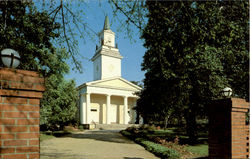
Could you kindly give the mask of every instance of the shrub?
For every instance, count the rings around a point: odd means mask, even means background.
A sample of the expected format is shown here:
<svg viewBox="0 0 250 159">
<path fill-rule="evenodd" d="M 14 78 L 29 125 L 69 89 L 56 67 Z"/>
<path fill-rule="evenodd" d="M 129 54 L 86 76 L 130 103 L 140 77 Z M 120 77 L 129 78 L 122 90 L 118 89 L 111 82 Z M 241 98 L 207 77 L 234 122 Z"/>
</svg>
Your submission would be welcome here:
<svg viewBox="0 0 250 159">
<path fill-rule="evenodd" d="M 129 130 L 133 132 L 131 132 L 130 132 L 126 130 L 122 130 L 120 133 L 125 136 L 131 139 L 134 139 L 135 142 L 145 147 L 145 149 L 155 154 L 155 155 L 165 159 L 165 158 L 172 159 L 179 159 L 180 157 L 180 156 L 179 152 L 173 149 L 169 148 L 166 147 L 147 140 L 143 138 L 137 136 L 133 133 L 134 128 L 133 130 L 129 129 Z"/>
<path fill-rule="evenodd" d="M 149 131 L 147 132 L 153 133 L 156 129 L 157 128 L 153 125 L 143 125 L 138 129 L 144 131 Z"/>
<path fill-rule="evenodd" d="M 125 130 L 122 130 L 121 133 L 123 135 L 130 138 L 132 135 L 131 133 Z"/>
<path fill-rule="evenodd" d="M 149 125 L 151 126 L 148 126 L 146 130 L 148 130 L 148 132 L 153 133 L 156 129 L 157 128 L 153 125 Z"/>
<path fill-rule="evenodd" d="M 145 130 L 145 129 L 147 126 L 148 125 L 144 124 L 140 126 L 139 129 L 140 130 Z"/>
<path fill-rule="evenodd" d="M 145 147 L 145 149 L 153 153 L 157 156 L 161 157 L 162 158 L 175 159 L 179 159 L 180 157 L 180 156 L 179 152 L 173 149 L 168 148 L 150 141 L 146 140 L 142 138 L 138 138 L 134 141 L 140 144 Z"/>
<path fill-rule="evenodd" d="M 136 128 L 132 126 L 133 127 L 130 127 L 126 128 L 126 131 L 131 132 L 133 132 Z"/>
<path fill-rule="evenodd" d="M 79 130 L 83 130 L 83 128 L 84 130 L 83 125 L 79 125 L 78 128 Z"/>
</svg>

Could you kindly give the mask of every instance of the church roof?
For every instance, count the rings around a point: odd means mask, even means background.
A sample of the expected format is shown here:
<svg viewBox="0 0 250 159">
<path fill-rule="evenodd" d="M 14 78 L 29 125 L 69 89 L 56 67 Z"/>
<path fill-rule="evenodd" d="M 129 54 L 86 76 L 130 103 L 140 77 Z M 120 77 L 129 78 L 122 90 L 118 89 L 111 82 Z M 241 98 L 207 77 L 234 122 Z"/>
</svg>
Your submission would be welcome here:
<svg viewBox="0 0 250 159">
<path fill-rule="evenodd" d="M 106 14 L 104 25 L 103 30 L 110 30 L 110 25 L 108 16 Z"/>
<path fill-rule="evenodd" d="M 79 86 L 78 85 L 78 90 L 84 87 L 89 86 L 103 88 L 108 88 L 120 90 L 126 90 L 133 91 L 137 92 L 135 91 L 140 91 L 142 88 L 128 81 L 121 77 L 113 77 L 111 78 L 110 78 L 99 80 L 94 81 L 85 83 Z"/>
<path fill-rule="evenodd" d="M 94 60 L 101 55 L 104 55 L 118 58 L 122 59 L 124 57 L 122 56 L 121 56 L 120 52 L 118 50 L 114 50 L 103 48 L 102 48 L 98 50 L 97 51 L 91 59 L 93 61 Z"/>
</svg>

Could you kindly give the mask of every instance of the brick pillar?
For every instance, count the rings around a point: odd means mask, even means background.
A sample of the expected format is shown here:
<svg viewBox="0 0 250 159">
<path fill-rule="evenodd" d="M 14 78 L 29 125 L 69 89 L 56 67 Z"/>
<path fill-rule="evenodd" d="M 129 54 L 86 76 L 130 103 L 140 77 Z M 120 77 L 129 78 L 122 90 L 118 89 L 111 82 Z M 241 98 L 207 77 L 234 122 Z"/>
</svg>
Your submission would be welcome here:
<svg viewBox="0 0 250 159">
<path fill-rule="evenodd" d="M 40 149 L 39 140 L 39 120 L 40 100 L 45 89 L 44 86 L 44 79 L 40 77 L 38 73 L 31 71 L 20 70 L 16 70 L 4 68 L 0 68 L 0 158 L 3 159 L 8 158 L 19 159 L 28 159 L 39 158 Z"/>
<path fill-rule="evenodd" d="M 250 107 L 249 103 L 247 103 L 244 99 L 234 98 L 230 98 L 226 99 L 217 100 L 212 102 L 208 109 L 209 119 L 209 135 L 208 139 L 209 147 L 209 158 L 214 159 L 225 159 L 248 158 L 247 146 L 246 146 L 248 142 L 247 139 L 248 136 L 246 130 L 246 113 Z"/>
<path fill-rule="evenodd" d="M 246 133 L 247 135 L 246 140 L 247 138 L 246 151 L 247 149 L 246 155 L 249 159 L 250 157 L 250 125 L 246 125 Z"/>
</svg>

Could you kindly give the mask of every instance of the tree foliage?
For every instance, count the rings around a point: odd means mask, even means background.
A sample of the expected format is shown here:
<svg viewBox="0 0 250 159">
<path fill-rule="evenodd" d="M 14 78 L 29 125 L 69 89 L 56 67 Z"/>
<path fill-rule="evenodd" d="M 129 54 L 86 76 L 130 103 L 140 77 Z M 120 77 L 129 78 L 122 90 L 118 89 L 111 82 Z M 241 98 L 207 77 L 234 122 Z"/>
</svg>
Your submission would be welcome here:
<svg viewBox="0 0 250 159">
<path fill-rule="evenodd" d="M 0 50 L 7 48 L 11 48 L 19 52 L 21 59 L 21 63 L 19 67 L 21 69 L 33 70 L 42 72 L 45 76 L 52 74 L 63 74 L 68 67 L 63 60 L 61 53 L 64 50 L 57 50 L 54 46 L 51 41 L 54 39 L 58 38 L 59 34 L 58 30 L 61 26 L 57 23 L 53 23 L 47 12 L 38 12 L 32 3 L 28 1 L 20 2 L 22 1 L 0 1 L 0 35 L 1 43 Z"/>
<path fill-rule="evenodd" d="M 143 87 L 143 83 L 140 81 L 129 81 L 132 83 L 142 88 Z"/>
<path fill-rule="evenodd" d="M 248 98 L 249 72 L 249 58 L 248 51 L 249 47 L 248 16 L 248 1 L 214 1 L 210 2 L 198 1 L 186 1 L 182 2 L 166 1 L 147 1 L 146 4 L 148 11 L 148 22 L 143 31 L 142 37 L 145 41 L 144 45 L 147 49 L 142 66 L 142 69 L 146 71 L 146 77 L 144 83 L 145 88 L 141 93 L 141 98 L 138 102 L 138 111 L 142 113 L 145 118 L 155 116 L 155 121 L 167 115 L 175 110 L 183 113 L 186 119 L 187 125 L 187 132 L 192 139 L 195 139 L 196 119 L 198 115 L 206 114 L 205 106 L 209 101 L 219 98 L 222 89 L 227 86 L 231 87 L 234 91 L 234 95 L 243 98 Z"/>
<path fill-rule="evenodd" d="M 119 30 L 121 30 L 121 29 L 126 31 L 126 34 L 132 41 L 133 37 L 134 36 L 139 34 L 136 33 L 142 33 L 142 31 L 145 26 L 147 21 L 147 17 L 146 16 L 147 10 L 146 5 L 144 0 L 135 0 L 131 1 L 121 0 L 108 0 L 113 12 L 113 15 L 114 19 L 117 19 L 121 25 Z M 126 20 L 125 21 L 123 17 L 125 17 Z M 122 16 L 117 16 L 119 15 L 124 15 Z M 122 17 L 123 19 L 119 18 Z M 120 13 L 122 14 L 117 14 Z"/>
<path fill-rule="evenodd" d="M 55 46 L 65 49 L 68 57 L 68 61 L 72 63 L 72 69 L 75 69 L 81 73 L 82 69 L 80 58 L 81 60 L 85 57 L 79 54 L 78 43 L 78 37 L 85 41 L 89 37 L 93 39 L 97 37 L 97 33 L 89 27 L 86 18 L 83 7 L 87 8 L 89 4 L 83 1 L 85 0 L 73 1 L 62 1 L 64 0 L 56 1 L 52 0 L 34 1 L 23 1 L 25 0 L 11 1 L 5 0 L 0 2 L 1 40 L 8 41 L 7 45 L 2 45 L 0 49 L 8 47 L 18 50 L 25 61 L 26 59 L 31 66 L 27 66 L 24 61 L 21 68 L 25 67 L 25 69 L 40 69 L 39 64 L 43 66 L 51 65 L 46 61 L 48 53 L 52 55 L 56 53 L 51 46 Z M 15 38 L 18 38 L 16 45 L 10 42 Z M 42 53 L 44 57 L 38 56 Z M 37 59 L 28 54 L 34 55 Z M 47 52 L 43 51 L 48 48 Z M 21 48 L 25 45 L 25 49 Z M 16 27 L 16 30 L 11 29 Z M 48 67 L 54 67 L 53 65 Z M 28 61 L 32 60 L 32 62 Z"/>
<path fill-rule="evenodd" d="M 41 102 L 41 125 L 45 126 L 46 129 L 56 130 L 57 129 L 62 129 L 64 125 L 73 124 L 76 122 L 75 120 L 77 108 L 76 104 L 77 98 L 77 92 L 75 88 L 76 86 L 74 81 L 73 80 L 69 81 L 65 81 L 62 77 L 58 77 L 57 75 L 52 75 L 46 79 L 46 87 L 47 91 L 42 95 L 44 96 Z"/>
<path fill-rule="evenodd" d="M 38 71 L 44 75 L 46 83 L 46 90 L 43 98 L 41 102 L 41 122 L 49 127 L 53 127 L 57 124 L 58 125 L 67 124 L 75 116 L 76 105 L 75 101 L 77 96 L 74 82 L 72 81 L 67 82 L 63 79 L 63 75 L 69 72 L 69 67 L 65 61 L 70 57 L 67 51 L 64 47 L 59 47 L 53 43 L 53 40 L 60 38 L 60 33 L 61 25 L 53 21 L 47 11 L 38 11 L 37 9 L 31 1 L 0 1 L 0 39 L 1 41 L 0 50 L 7 48 L 11 48 L 19 52 L 21 58 L 21 62 L 19 69 Z"/>
<path fill-rule="evenodd" d="M 89 61 L 89 58 L 85 57 L 84 54 L 79 54 L 79 52 L 78 45 L 79 47 L 78 38 L 80 38 L 85 42 L 87 38 L 94 40 L 99 35 L 92 28 L 88 26 L 88 22 L 87 17 L 84 10 L 88 8 L 88 3 L 84 0 L 71 1 L 57 0 L 58 1 L 52 0 L 42 0 L 44 1 L 37 2 L 35 5 L 40 6 L 40 10 L 44 12 L 44 11 L 48 13 L 54 24 L 58 23 L 62 26 L 57 30 L 61 33 L 59 36 L 59 38 L 55 39 L 54 43 L 59 46 L 64 47 L 67 51 L 68 56 L 71 62 L 73 71 L 75 69 L 80 72 L 82 72 L 82 67 L 80 59 L 88 59 Z"/>
</svg>

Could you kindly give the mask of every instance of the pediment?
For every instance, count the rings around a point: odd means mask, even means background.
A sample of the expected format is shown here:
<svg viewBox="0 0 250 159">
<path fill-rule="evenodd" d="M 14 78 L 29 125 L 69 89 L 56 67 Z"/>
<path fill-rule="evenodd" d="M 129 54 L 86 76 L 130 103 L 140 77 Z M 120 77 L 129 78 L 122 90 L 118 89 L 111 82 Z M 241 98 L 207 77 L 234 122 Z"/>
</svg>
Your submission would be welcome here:
<svg viewBox="0 0 250 159">
<path fill-rule="evenodd" d="M 100 80 L 87 83 L 85 83 L 89 86 L 99 87 L 110 88 L 115 88 L 124 90 L 139 91 L 142 89 L 138 86 L 124 79 L 119 77 L 120 78 L 106 79 Z"/>
</svg>

